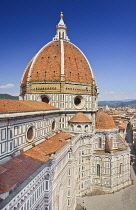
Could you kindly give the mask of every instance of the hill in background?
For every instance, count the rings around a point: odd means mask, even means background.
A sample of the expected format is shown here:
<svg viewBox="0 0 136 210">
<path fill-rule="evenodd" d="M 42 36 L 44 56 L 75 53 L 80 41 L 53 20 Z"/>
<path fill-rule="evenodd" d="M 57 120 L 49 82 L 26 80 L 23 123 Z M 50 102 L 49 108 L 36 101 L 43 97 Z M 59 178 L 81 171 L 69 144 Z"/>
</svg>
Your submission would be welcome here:
<svg viewBox="0 0 136 210">
<path fill-rule="evenodd" d="M 99 101 L 98 104 L 100 106 L 106 106 L 107 105 L 111 107 L 125 107 L 129 106 L 132 107 L 136 107 L 136 100 L 131 100 L 133 101 Z"/>
<path fill-rule="evenodd" d="M 99 101 L 98 104 L 100 106 L 104 106 L 108 105 L 110 107 L 125 107 L 129 106 L 132 107 L 136 107 L 136 100 L 133 100 L 129 101 Z M 0 94 L 0 99 L 8 99 L 19 100 L 19 96 L 14 96 L 7 94 Z"/>
<path fill-rule="evenodd" d="M 14 96 L 7 94 L 0 94 L 0 99 L 8 99 L 19 100 L 19 96 Z"/>
</svg>

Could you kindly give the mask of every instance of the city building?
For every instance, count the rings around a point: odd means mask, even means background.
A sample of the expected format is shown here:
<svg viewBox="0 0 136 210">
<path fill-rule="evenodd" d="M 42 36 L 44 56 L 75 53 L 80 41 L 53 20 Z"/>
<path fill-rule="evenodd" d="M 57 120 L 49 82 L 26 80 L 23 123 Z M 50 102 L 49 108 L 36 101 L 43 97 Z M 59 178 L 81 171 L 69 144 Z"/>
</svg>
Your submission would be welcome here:
<svg viewBox="0 0 136 210">
<path fill-rule="evenodd" d="M 0 189 L 0 198 L 1 200 L 0 209 L 5 210 L 14 210 L 18 209 L 23 210 L 33 209 L 42 210 L 74 210 L 76 206 L 76 197 L 86 195 L 94 190 L 98 190 L 106 192 L 114 192 L 123 188 L 131 184 L 130 175 L 130 150 L 124 139 L 120 136 L 113 120 L 114 119 L 102 110 L 98 110 L 98 89 L 94 75 L 88 60 L 83 53 L 78 47 L 71 43 L 67 35 L 67 28 L 63 20 L 63 14 L 61 13 L 59 22 L 56 28 L 56 34 L 52 41 L 45 45 L 32 59 L 25 70 L 21 81 L 20 94 L 20 101 L 4 99 L 0 99 L 0 156 L 1 160 L 0 171 L 1 184 Z"/>
<path fill-rule="evenodd" d="M 136 147 L 136 115 L 134 115 L 131 119 L 131 126 L 133 138 L 133 142 Z"/>
</svg>

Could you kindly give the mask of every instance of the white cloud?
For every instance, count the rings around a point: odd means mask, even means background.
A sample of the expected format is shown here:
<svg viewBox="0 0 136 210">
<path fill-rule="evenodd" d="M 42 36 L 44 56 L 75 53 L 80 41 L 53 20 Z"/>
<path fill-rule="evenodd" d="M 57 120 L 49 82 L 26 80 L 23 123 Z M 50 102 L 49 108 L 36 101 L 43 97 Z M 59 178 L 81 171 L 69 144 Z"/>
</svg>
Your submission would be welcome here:
<svg viewBox="0 0 136 210">
<path fill-rule="evenodd" d="M 110 90 L 109 94 L 113 95 L 117 93 L 113 91 L 111 91 Z"/>
<path fill-rule="evenodd" d="M 8 85 L 0 86 L 1 90 L 3 88 L 11 88 L 15 86 L 14 84 L 6 84 Z"/>
<path fill-rule="evenodd" d="M 108 90 L 101 92 L 100 91 L 99 100 L 109 100 L 107 101 L 113 100 L 117 100 L 132 99 L 136 99 L 136 93 L 135 92 L 131 93 L 133 92 L 130 93 L 126 92 L 120 92 L 116 91 L 118 92 L 112 91 L 106 91 Z"/>
</svg>

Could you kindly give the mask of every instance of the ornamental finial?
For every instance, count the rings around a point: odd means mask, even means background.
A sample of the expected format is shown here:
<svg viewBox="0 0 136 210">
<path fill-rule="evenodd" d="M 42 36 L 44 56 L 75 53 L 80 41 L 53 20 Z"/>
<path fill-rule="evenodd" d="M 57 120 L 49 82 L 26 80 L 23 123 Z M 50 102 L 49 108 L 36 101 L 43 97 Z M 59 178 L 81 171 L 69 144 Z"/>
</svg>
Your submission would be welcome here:
<svg viewBox="0 0 136 210">
<path fill-rule="evenodd" d="M 63 18 L 64 14 L 63 16 L 63 12 L 60 12 L 60 18 Z"/>
<path fill-rule="evenodd" d="M 68 42 L 71 40 L 68 39 L 67 32 L 67 28 L 64 22 L 63 17 L 64 17 L 63 12 L 60 12 L 60 20 L 57 26 L 56 27 L 56 34 L 54 38 L 53 37 L 53 41 L 63 40 Z"/>
</svg>

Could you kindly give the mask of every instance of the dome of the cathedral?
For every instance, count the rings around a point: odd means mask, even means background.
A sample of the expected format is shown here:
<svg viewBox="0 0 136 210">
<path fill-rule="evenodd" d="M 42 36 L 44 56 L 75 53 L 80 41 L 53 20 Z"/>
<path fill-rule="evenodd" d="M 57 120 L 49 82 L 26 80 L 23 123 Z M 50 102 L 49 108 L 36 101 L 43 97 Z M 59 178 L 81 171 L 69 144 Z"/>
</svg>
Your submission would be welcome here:
<svg viewBox="0 0 136 210">
<path fill-rule="evenodd" d="M 71 43 L 67 35 L 67 28 L 63 20 L 63 14 L 61 14 L 59 23 L 56 27 L 56 34 L 52 41 L 48 43 L 42 48 L 39 51 L 32 59 L 26 68 L 22 77 L 20 89 L 20 98 L 23 100 L 34 100 L 43 101 L 50 104 L 54 105 L 58 100 L 56 96 L 52 96 L 52 94 L 74 94 L 74 106 L 79 109 L 84 106 L 85 102 L 85 97 L 82 95 L 93 95 L 98 96 L 98 89 L 94 75 L 90 65 L 86 57 L 83 53 L 78 47 Z M 60 101 L 61 104 L 55 106 L 60 108 L 64 105 L 61 102 L 65 97 L 64 95 L 62 100 L 62 98 L 59 99 Z"/>
<path fill-rule="evenodd" d="M 116 127 L 113 119 L 112 116 L 109 115 L 102 110 L 99 110 L 96 115 L 96 129 L 115 129 Z"/>
<path fill-rule="evenodd" d="M 25 84 L 27 82 L 35 82 L 52 81 L 56 82 L 61 80 L 61 59 L 62 61 L 61 54 L 61 42 L 59 41 L 52 41 L 46 45 L 36 54 L 27 67 L 23 76 L 21 84 Z M 69 42 L 64 41 L 63 43 L 64 57 L 64 69 L 65 81 L 75 82 L 80 83 L 92 83 L 92 78 L 93 78 L 91 70 L 88 62 L 85 56 L 84 55 L 76 46 Z"/>
<path fill-rule="evenodd" d="M 96 95 L 97 91 L 96 82 L 90 65 L 86 57 L 80 49 L 71 43 L 67 35 L 67 28 L 64 23 L 62 13 L 61 18 L 56 28 L 56 34 L 52 41 L 47 44 L 42 48 L 39 51 L 32 59 L 26 68 L 22 77 L 21 84 L 21 89 L 20 95 L 24 96 L 23 95 L 31 93 L 42 93 L 40 94 L 49 93 L 64 93 L 83 94 Z"/>
</svg>

